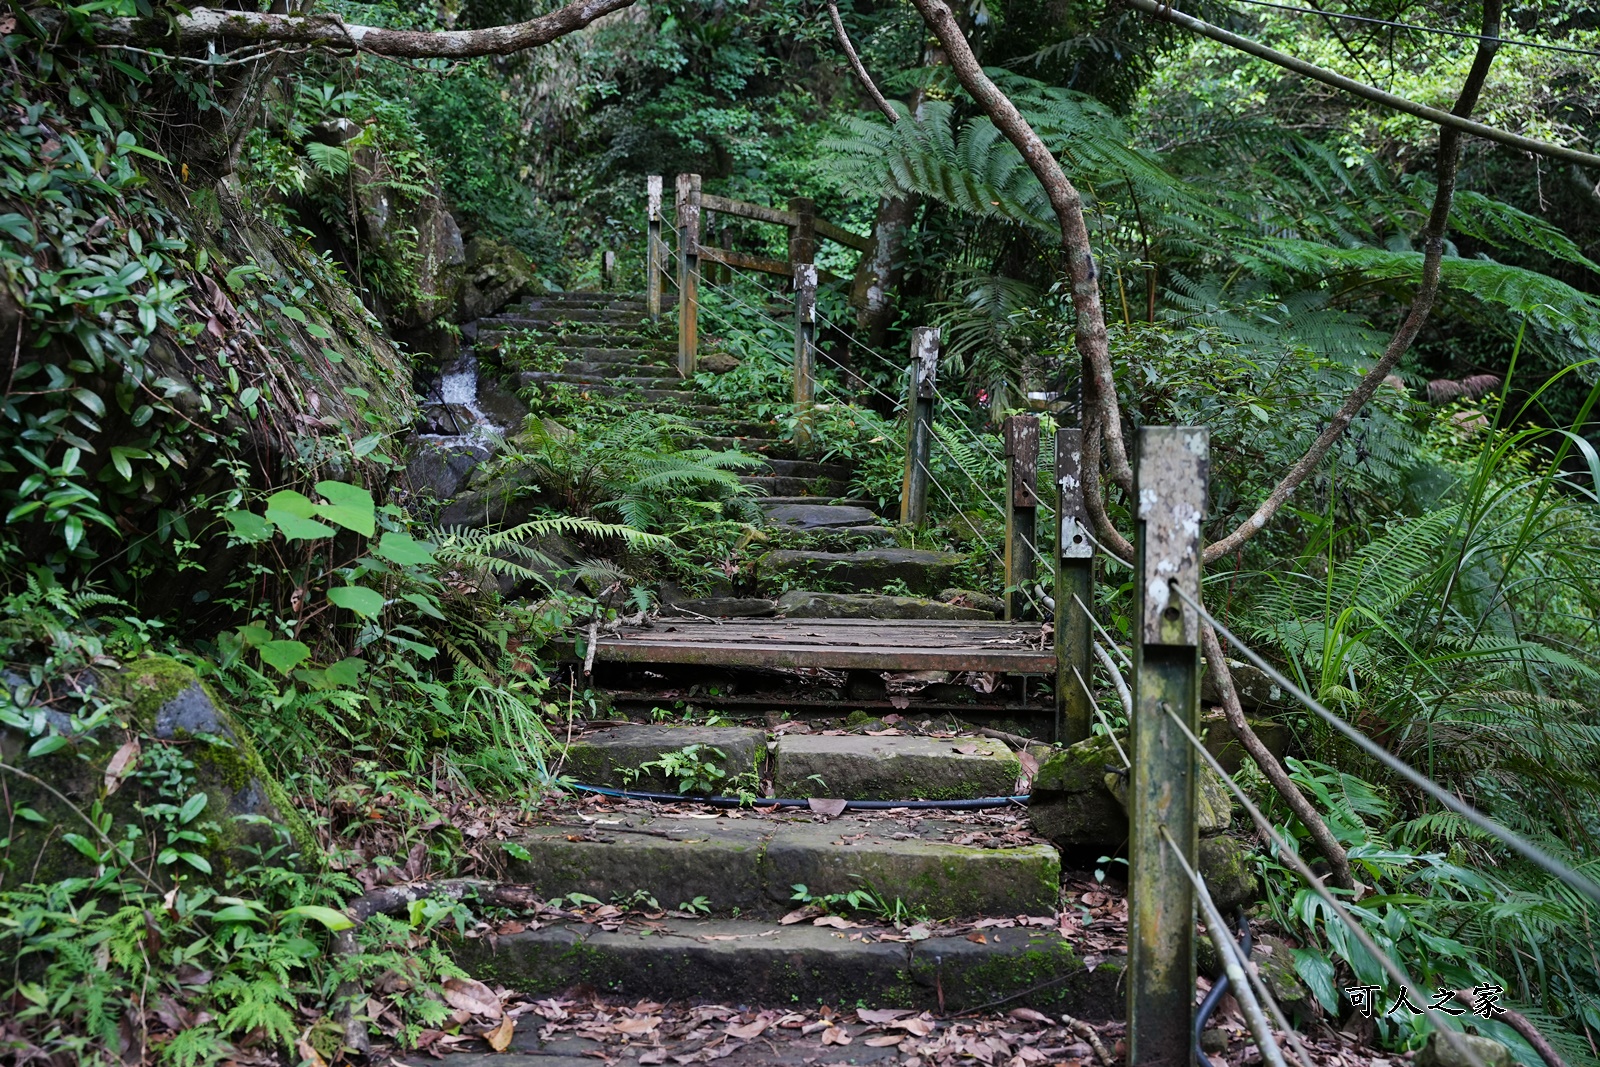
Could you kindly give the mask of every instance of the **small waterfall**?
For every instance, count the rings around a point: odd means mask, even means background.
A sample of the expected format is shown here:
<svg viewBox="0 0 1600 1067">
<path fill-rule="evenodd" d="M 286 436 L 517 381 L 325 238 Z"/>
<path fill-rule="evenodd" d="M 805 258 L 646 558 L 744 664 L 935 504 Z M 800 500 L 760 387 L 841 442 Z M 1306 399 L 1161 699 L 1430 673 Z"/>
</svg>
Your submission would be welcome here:
<svg viewBox="0 0 1600 1067">
<path fill-rule="evenodd" d="M 458 433 L 424 433 L 419 435 L 422 439 L 483 445 L 505 433 L 505 428 L 496 424 L 478 404 L 479 372 L 476 356 L 469 349 L 444 368 L 433 396 L 438 400 L 426 405 L 436 413 L 435 424 L 439 426 L 453 425 L 459 427 Z"/>
</svg>

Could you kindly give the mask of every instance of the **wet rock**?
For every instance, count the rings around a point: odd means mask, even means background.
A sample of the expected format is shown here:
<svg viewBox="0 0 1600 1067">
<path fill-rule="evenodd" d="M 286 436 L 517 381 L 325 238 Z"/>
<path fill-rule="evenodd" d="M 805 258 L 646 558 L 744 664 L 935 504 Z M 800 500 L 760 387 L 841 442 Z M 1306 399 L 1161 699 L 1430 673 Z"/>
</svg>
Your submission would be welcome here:
<svg viewBox="0 0 1600 1067">
<path fill-rule="evenodd" d="M 476 415 L 465 404 L 435 404 L 424 407 L 420 412 L 417 430 L 421 433 L 442 436 L 458 436 L 469 432 L 478 422 Z"/>
<path fill-rule="evenodd" d="M 1019 773 L 1019 763 L 1003 742 L 982 738 L 939 739 L 911 736 L 874 737 L 859 735 L 787 734 L 779 739 L 774 758 L 773 781 L 777 796 L 858 799 L 960 799 L 1009 795 Z"/>
<path fill-rule="evenodd" d="M 1415 1067 L 1512 1067 L 1514 1059 L 1510 1049 L 1498 1041 L 1477 1035 L 1457 1034 L 1447 1037 L 1436 1031 L 1429 1035 L 1425 1044 L 1415 1057 Z"/>
<path fill-rule="evenodd" d="M 1128 838 L 1128 823 L 1123 804 L 1107 785 L 1106 777 L 1119 775 L 1124 763 L 1108 735 L 1097 735 L 1067 747 L 1043 763 L 1034 778 L 1028 817 L 1035 830 L 1067 852 L 1090 850 L 1110 851 L 1122 848 Z"/>
<path fill-rule="evenodd" d="M 993 620 L 995 616 L 989 612 L 917 598 L 865 593 L 823 593 L 793 590 L 782 595 L 776 603 L 776 613 L 791 618 L 880 619 L 956 619 Z"/>
<path fill-rule="evenodd" d="M 909 549 L 868 549 L 850 553 L 780 550 L 767 553 L 757 564 L 762 581 L 791 586 L 831 586 L 849 591 L 872 592 L 894 582 L 901 583 L 909 593 L 919 596 L 929 595 L 947 585 L 956 568 L 966 559 L 958 554 Z"/>
<path fill-rule="evenodd" d="M 453 498 L 465 485 L 469 476 L 478 465 L 490 458 L 490 450 L 479 445 L 464 444 L 452 445 L 428 441 L 418 441 L 406 469 L 406 479 L 410 492 L 415 495 L 426 495 L 441 501 Z"/>
<path fill-rule="evenodd" d="M 766 732 L 748 728 L 628 724 L 607 727 L 587 734 L 568 747 L 566 759 L 568 772 L 574 780 L 587 784 L 677 793 L 680 783 L 657 768 L 639 770 L 644 764 L 657 762 L 665 755 L 693 745 L 703 746 L 699 752 L 702 762 L 715 765 L 726 776 L 723 781 L 756 769 L 766 754 Z"/>
</svg>

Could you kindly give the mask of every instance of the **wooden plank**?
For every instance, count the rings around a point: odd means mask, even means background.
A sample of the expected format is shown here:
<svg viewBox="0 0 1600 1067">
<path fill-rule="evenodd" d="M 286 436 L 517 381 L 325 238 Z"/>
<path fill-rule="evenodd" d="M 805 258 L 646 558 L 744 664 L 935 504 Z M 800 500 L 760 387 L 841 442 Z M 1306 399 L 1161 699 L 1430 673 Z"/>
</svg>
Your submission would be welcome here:
<svg viewBox="0 0 1600 1067">
<path fill-rule="evenodd" d="M 759 257 L 735 251 L 702 244 L 698 249 L 701 259 L 735 267 L 779 275 L 788 278 L 792 276 L 792 272 L 787 261 Z"/>
<path fill-rule="evenodd" d="M 814 224 L 817 235 L 866 253 L 873 252 L 876 242 L 870 237 L 863 237 L 825 220 L 817 219 Z"/>
<path fill-rule="evenodd" d="M 705 209 L 733 216 L 790 227 L 797 225 L 799 220 L 793 213 L 771 207 L 709 194 L 702 194 L 701 204 Z"/>
</svg>

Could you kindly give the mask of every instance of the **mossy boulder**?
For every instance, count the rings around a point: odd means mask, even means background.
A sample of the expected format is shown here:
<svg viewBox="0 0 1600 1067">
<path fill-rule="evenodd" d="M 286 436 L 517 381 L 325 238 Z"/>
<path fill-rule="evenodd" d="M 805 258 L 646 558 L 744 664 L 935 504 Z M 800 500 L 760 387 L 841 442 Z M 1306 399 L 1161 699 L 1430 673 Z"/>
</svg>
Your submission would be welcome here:
<svg viewBox="0 0 1600 1067">
<path fill-rule="evenodd" d="M 1224 915 L 1230 915 L 1237 907 L 1250 905 L 1260 897 L 1260 884 L 1249 860 L 1250 849 L 1244 842 L 1224 834 L 1200 839 L 1197 852 L 1198 870 L 1204 878 L 1214 901 Z"/>
<path fill-rule="evenodd" d="M 458 298 L 458 316 L 465 322 L 492 315 L 533 284 L 534 266 L 523 253 L 511 246 L 480 235 L 475 235 L 464 244 L 464 277 Z"/>
<path fill-rule="evenodd" d="M 1437 1032 L 1429 1034 L 1426 1042 L 1415 1058 L 1415 1067 L 1512 1067 L 1514 1060 L 1511 1050 L 1502 1043 L 1487 1037 L 1457 1033 L 1447 1037 Z"/>
<path fill-rule="evenodd" d="M 190 667 L 164 656 L 150 656 L 103 675 L 79 680 L 93 685 L 91 699 L 109 700 L 112 716 L 94 728 L 72 732 L 72 719 L 64 712 L 49 712 L 54 731 L 69 738 L 68 745 L 33 759 L 23 755 L 35 740 L 20 730 L 0 725 L 0 758 L 49 785 L 49 789 L 13 774 L 7 783 L 11 810 L 26 809 L 42 818 L 16 817 L 5 861 L 14 877 L 43 882 L 94 874 L 93 864 L 63 837 L 71 832 L 100 845 L 84 818 L 97 804 L 112 818 L 108 837 L 120 841 L 129 825 L 149 830 L 152 822 L 138 808 L 162 803 L 178 805 L 203 792 L 206 805 L 184 829 L 206 828 L 206 843 L 185 843 L 219 875 L 235 864 L 253 862 L 239 850 L 249 845 L 264 849 L 286 843 L 302 865 L 316 864 L 320 851 L 310 830 L 266 768 L 248 736 L 222 702 Z M 176 788 L 169 783 L 177 760 L 168 760 L 166 773 L 154 774 L 158 752 L 193 764 Z M 9 700 L 28 699 L 26 689 L 8 684 Z M 142 841 L 134 853 L 142 858 L 147 846 Z"/>
</svg>

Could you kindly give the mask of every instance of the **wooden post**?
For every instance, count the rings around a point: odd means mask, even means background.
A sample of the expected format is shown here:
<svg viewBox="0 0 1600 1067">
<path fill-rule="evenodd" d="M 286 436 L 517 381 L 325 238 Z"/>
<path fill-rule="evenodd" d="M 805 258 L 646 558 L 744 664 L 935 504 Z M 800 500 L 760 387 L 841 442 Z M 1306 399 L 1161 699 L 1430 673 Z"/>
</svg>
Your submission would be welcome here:
<svg viewBox="0 0 1600 1067">
<path fill-rule="evenodd" d="M 1093 709 L 1091 696 L 1084 688 L 1091 678 L 1093 627 L 1088 611 L 1094 604 L 1094 549 L 1087 532 L 1088 522 L 1081 479 L 1082 429 L 1059 428 L 1056 435 L 1056 471 L 1059 525 L 1054 596 L 1056 602 L 1054 636 L 1057 665 L 1056 696 L 1057 711 L 1056 742 L 1071 744 L 1089 737 L 1092 732 Z"/>
<path fill-rule="evenodd" d="M 795 444 L 803 446 L 809 442 L 811 434 L 812 409 L 815 393 L 814 367 L 815 331 L 815 315 L 817 272 L 814 264 L 806 262 L 796 265 L 794 275 L 795 303 L 795 341 L 793 375 L 793 392 L 797 418 Z"/>
<path fill-rule="evenodd" d="M 1191 1040 L 1195 979 L 1193 887 L 1161 835 L 1164 825 L 1193 867 L 1197 848 L 1196 752 L 1167 716 L 1168 708 L 1192 730 L 1198 731 L 1200 622 L 1196 612 L 1173 591 L 1178 588 L 1198 602 L 1201 566 L 1200 526 L 1205 512 L 1208 471 L 1208 430 L 1195 427 L 1144 427 L 1139 431 L 1136 482 L 1138 556 L 1135 577 L 1140 614 L 1136 617 L 1130 783 L 1128 1067 L 1194 1067 Z"/>
<path fill-rule="evenodd" d="M 616 253 L 612 250 L 605 250 L 602 255 L 602 288 L 606 291 L 614 291 L 616 279 Z"/>
<path fill-rule="evenodd" d="M 652 322 L 658 322 L 661 316 L 664 263 L 662 232 L 662 179 L 660 175 L 648 175 L 647 180 L 647 255 L 646 267 L 647 307 L 649 317 Z"/>
<path fill-rule="evenodd" d="M 809 198 L 791 198 L 788 202 L 788 211 L 798 217 L 798 224 L 791 229 L 789 245 L 789 261 L 792 266 L 815 263 L 818 244 L 815 227 L 815 203 Z"/>
<path fill-rule="evenodd" d="M 698 342 L 698 286 L 700 269 L 698 252 L 701 208 L 701 176 L 697 174 L 681 174 L 677 176 L 676 197 L 676 217 L 679 247 L 678 266 L 679 305 L 678 322 L 678 370 L 681 377 L 688 378 L 695 374 Z"/>
<path fill-rule="evenodd" d="M 1035 582 L 1037 567 L 1034 545 L 1036 534 L 1038 499 L 1036 485 L 1039 449 L 1039 419 L 1032 415 L 1013 415 L 1004 421 L 1004 449 L 1007 460 L 1006 534 L 1005 553 L 1005 620 L 1010 621 L 1037 618 L 1028 590 Z"/>
<path fill-rule="evenodd" d="M 926 521 L 927 502 L 931 481 L 929 466 L 931 456 L 932 430 L 936 375 L 940 344 L 938 328 L 918 327 L 913 330 L 911 346 L 912 362 L 908 392 L 908 410 L 909 424 L 906 465 L 903 483 L 900 522 L 918 528 Z"/>
</svg>

